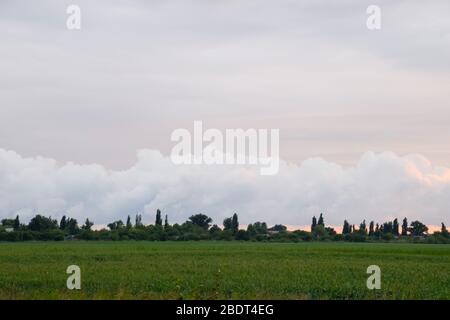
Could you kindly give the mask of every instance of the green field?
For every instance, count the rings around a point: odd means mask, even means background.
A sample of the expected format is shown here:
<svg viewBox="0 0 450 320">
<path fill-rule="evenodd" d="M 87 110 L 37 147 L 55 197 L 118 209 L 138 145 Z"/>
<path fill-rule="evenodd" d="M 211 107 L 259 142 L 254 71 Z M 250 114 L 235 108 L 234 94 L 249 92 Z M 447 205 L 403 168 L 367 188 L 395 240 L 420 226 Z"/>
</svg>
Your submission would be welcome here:
<svg viewBox="0 0 450 320">
<path fill-rule="evenodd" d="M 375 299 L 450 299 L 450 245 L 315 243 L 296 243 L 181 242 L 52 242 L 48 243 L 0 243 L 0 299 Z M 73 264 L 80 266 L 82 274 L 82 290 L 72 292 L 66 288 L 66 267 Z M 366 270 L 369 265 L 377 265 L 382 269 L 381 290 L 368 290 L 366 286 L 367 275 Z"/>
</svg>

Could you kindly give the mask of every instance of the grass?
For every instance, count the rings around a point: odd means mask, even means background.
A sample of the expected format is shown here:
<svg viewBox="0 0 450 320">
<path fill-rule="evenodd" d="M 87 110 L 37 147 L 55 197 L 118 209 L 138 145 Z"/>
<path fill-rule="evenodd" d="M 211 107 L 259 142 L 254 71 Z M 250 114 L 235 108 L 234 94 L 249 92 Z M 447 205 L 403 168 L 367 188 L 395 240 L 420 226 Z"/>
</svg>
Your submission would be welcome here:
<svg viewBox="0 0 450 320">
<path fill-rule="evenodd" d="M 300 243 L 178 242 L 37 242 L 33 243 L 0 243 L 0 299 L 450 299 L 450 245 L 394 244 Z M 82 289 L 71 291 L 66 288 L 66 268 L 73 264 L 81 267 Z M 381 290 L 368 290 L 366 286 L 367 277 L 366 270 L 369 265 L 378 265 L 382 271 Z"/>
</svg>

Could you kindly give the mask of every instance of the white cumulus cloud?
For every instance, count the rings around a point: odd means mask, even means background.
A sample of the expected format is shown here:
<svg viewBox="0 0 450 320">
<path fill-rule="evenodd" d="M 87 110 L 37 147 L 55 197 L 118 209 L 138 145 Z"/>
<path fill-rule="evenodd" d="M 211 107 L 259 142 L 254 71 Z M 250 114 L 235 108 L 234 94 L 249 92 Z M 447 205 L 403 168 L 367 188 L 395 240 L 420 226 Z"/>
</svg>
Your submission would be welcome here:
<svg viewBox="0 0 450 320">
<path fill-rule="evenodd" d="M 77 218 L 81 223 L 87 216 L 97 224 L 104 224 L 115 219 L 125 219 L 127 215 L 143 214 L 144 222 L 152 223 L 157 208 L 168 214 L 170 222 L 182 222 L 192 214 L 202 212 L 212 217 L 219 225 L 224 218 L 237 211 L 242 225 L 262 219 L 270 224 L 307 225 L 310 221 L 311 216 L 324 212 L 327 224 L 341 225 L 344 218 L 356 224 L 363 219 L 379 221 L 406 216 L 411 219 L 419 219 L 428 224 L 438 224 L 449 219 L 450 197 L 450 168 L 434 167 L 425 157 L 419 155 L 399 156 L 393 153 L 380 153 L 366 152 L 354 167 L 344 167 L 320 158 L 311 158 L 298 165 L 281 161 L 279 174 L 274 176 L 259 176 L 259 168 L 246 166 L 220 166 L 174 165 L 169 158 L 154 150 L 138 150 L 136 163 L 128 169 L 122 171 L 108 170 L 99 164 L 83 165 L 72 163 L 59 164 L 55 159 L 39 157 L 25 158 L 15 152 L 0 149 L 0 218 L 12 217 L 18 214 L 25 220 L 37 213 L 45 214 L 58 218 L 65 214 Z"/>
</svg>

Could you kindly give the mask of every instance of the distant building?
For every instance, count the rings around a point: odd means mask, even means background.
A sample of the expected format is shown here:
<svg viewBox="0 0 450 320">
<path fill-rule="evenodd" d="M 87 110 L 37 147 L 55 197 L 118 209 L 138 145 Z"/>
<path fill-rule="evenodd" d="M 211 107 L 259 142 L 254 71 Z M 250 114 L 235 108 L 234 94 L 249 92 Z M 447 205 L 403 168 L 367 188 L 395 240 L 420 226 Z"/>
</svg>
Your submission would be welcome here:
<svg viewBox="0 0 450 320">
<path fill-rule="evenodd" d="M 14 230 L 14 228 L 8 227 L 4 229 L 6 230 L 4 231 L 9 232 L 13 232 Z"/>
</svg>

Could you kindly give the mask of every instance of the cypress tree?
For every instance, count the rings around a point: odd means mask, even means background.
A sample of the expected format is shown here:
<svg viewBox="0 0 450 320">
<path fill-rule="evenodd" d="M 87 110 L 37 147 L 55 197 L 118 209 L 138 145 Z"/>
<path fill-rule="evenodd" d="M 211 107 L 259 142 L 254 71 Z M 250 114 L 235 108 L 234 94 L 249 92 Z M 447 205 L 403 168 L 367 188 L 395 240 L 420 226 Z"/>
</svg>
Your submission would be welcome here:
<svg viewBox="0 0 450 320">
<path fill-rule="evenodd" d="M 140 214 L 136 214 L 135 221 L 135 226 L 136 228 L 142 226 L 142 216 Z"/>
<path fill-rule="evenodd" d="M 234 235 L 238 232 L 239 228 L 239 226 L 238 217 L 236 213 L 234 213 L 232 217 L 232 231 Z"/>
<path fill-rule="evenodd" d="M 447 237 L 445 238 L 449 238 L 449 233 L 444 223 L 442 221 L 441 226 L 441 232 L 442 236 Z"/>
<path fill-rule="evenodd" d="M 317 220 L 315 216 L 313 216 L 312 221 L 311 228 L 311 232 L 313 232 L 317 224 Z"/>
<path fill-rule="evenodd" d="M 168 216 L 166 213 L 165 218 L 164 227 L 166 230 L 169 226 L 168 220 Z"/>
<path fill-rule="evenodd" d="M 393 229 L 392 231 L 393 235 L 398 236 L 399 234 L 399 226 L 397 218 L 395 218 L 393 222 Z"/>
<path fill-rule="evenodd" d="M 67 220 L 67 230 L 70 235 L 74 235 L 78 233 L 79 231 L 78 223 L 76 219 L 72 218 L 68 219 Z"/>
<path fill-rule="evenodd" d="M 377 222 L 375 229 L 374 235 L 377 237 L 381 236 L 380 235 L 380 228 L 378 223 Z"/>
<path fill-rule="evenodd" d="M 61 230 L 65 230 L 67 226 L 67 220 L 65 215 L 61 218 L 60 223 L 60 228 Z"/>
<path fill-rule="evenodd" d="M 126 227 L 127 229 L 131 229 L 132 227 L 130 215 L 129 214 L 127 218 Z"/>
<path fill-rule="evenodd" d="M 403 236 L 407 236 L 408 226 L 407 218 L 406 217 L 403 219 L 402 228 L 401 235 Z"/>
<path fill-rule="evenodd" d="M 367 232 L 366 223 L 364 219 L 363 221 L 360 225 L 360 226 L 359 230 L 363 233 L 366 234 Z"/>
<path fill-rule="evenodd" d="M 342 230 L 342 234 L 345 234 L 343 235 L 350 233 L 349 230 L 349 222 L 348 224 L 347 220 L 344 220 L 343 228 Z"/>
<path fill-rule="evenodd" d="M 321 213 L 318 220 L 317 224 L 320 225 L 324 226 L 324 221 L 323 214 Z"/>
<path fill-rule="evenodd" d="M 371 221 L 369 227 L 369 236 L 373 236 L 374 234 L 374 221 Z"/>
<path fill-rule="evenodd" d="M 20 224 L 19 215 L 17 215 L 14 221 L 14 225 L 13 226 L 14 230 L 16 230 L 16 231 L 20 228 Z"/>
<path fill-rule="evenodd" d="M 87 230 L 90 231 L 92 226 L 93 226 L 93 222 L 92 222 L 87 218 L 84 225 L 81 227 L 83 230 Z"/>
<path fill-rule="evenodd" d="M 155 225 L 157 225 L 162 226 L 162 222 L 161 213 L 160 209 L 157 209 L 156 217 L 155 221 Z"/>
</svg>

